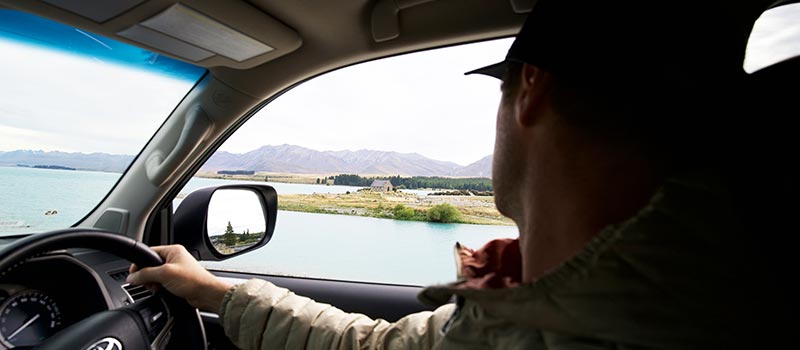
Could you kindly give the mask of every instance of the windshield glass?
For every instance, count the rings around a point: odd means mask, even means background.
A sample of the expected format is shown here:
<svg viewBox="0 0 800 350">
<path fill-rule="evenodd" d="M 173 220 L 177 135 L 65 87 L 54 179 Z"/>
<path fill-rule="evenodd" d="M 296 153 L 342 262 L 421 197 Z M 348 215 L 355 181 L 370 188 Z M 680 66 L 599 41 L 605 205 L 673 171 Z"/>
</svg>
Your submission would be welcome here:
<svg viewBox="0 0 800 350">
<path fill-rule="evenodd" d="M 204 69 L 126 44 L 42 18 L 11 10 L 0 10 L 0 114 L 0 234 L 34 232 L 71 226 L 87 214 L 111 189 L 139 151 L 180 101 L 204 73 Z"/>
</svg>

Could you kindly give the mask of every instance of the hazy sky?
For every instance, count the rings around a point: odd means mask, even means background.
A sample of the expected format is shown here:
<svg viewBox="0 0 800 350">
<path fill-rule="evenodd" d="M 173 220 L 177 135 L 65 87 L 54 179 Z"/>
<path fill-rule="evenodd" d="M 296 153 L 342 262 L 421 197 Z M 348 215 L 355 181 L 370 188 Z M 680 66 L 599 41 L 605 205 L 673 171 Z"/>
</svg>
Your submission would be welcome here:
<svg viewBox="0 0 800 350">
<path fill-rule="evenodd" d="M 481 76 L 463 76 L 464 71 L 501 60 L 510 44 L 510 39 L 446 49 L 395 58 L 342 69 L 303 84 L 270 104 L 234 135 L 221 149 L 243 154 L 264 145 L 292 144 L 319 150 L 366 149 L 419 153 L 432 158 L 467 164 L 491 153 L 494 140 L 494 121 L 499 95 L 499 81 Z M 191 86 L 192 82 L 163 77 L 112 63 L 61 53 L 47 52 L 42 48 L 0 39 L 0 80 L 20 82 L 15 84 L 0 84 L 0 94 L 6 98 L 0 105 L 0 150 L 35 149 L 91 153 L 136 154 Z"/>
<path fill-rule="evenodd" d="M 501 60 L 511 42 L 510 38 L 501 40 L 395 57 L 341 69 L 305 83 L 279 98 L 260 112 L 222 146 L 222 150 L 241 153 L 266 145 L 292 144 L 318 150 L 368 149 L 414 153 L 465 165 L 491 153 L 493 149 L 495 114 L 500 95 L 498 80 L 482 76 L 464 76 L 463 72 Z M 136 154 L 193 83 L 142 71 L 100 59 L 48 52 L 42 48 L 0 38 L 0 120 L 0 151 L 21 149 L 54 150 L 89 153 Z M 800 53 L 800 5 L 782 6 L 760 20 L 753 37 L 758 43 L 749 46 L 745 67 L 750 71 Z"/>
<path fill-rule="evenodd" d="M 255 116 L 222 146 L 222 150 L 240 153 L 252 150 L 264 144 L 294 144 L 318 150 L 368 149 L 421 154 L 435 159 L 451 161 L 465 165 L 492 153 L 496 112 L 500 96 L 500 82 L 496 79 L 480 75 L 464 76 L 464 72 L 502 60 L 511 43 L 510 38 L 400 56 L 366 63 L 341 69 L 308 81 L 278 98 Z"/>
<path fill-rule="evenodd" d="M 121 65 L 45 49 L 0 38 L 0 97 L 0 151 L 27 149 L 51 151 L 55 150 L 86 153 L 99 152 L 118 154 L 136 154 L 194 83 L 161 76 Z"/>
</svg>

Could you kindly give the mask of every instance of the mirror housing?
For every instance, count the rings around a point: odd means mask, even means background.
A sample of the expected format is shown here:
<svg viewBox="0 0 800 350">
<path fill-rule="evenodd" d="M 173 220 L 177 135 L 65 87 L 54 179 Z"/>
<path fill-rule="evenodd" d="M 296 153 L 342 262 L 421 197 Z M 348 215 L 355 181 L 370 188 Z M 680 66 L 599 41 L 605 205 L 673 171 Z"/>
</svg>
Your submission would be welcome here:
<svg viewBox="0 0 800 350">
<path fill-rule="evenodd" d="M 175 212 L 173 218 L 174 228 L 172 242 L 183 245 L 197 260 L 215 261 L 221 261 L 259 248 L 267 244 L 272 237 L 274 231 L 277 213 L 277 194 L 273 187 L 268 185 L 252 184 L 233 184 L 231 185 L 220 185 L 203 188 L 194 191 L 185 197 Z M 251 191 L 259 198 L 266 226 L 263 237 L 256 243 L 246 248 L 230 254 L 221 254 L 213 245 L 208 230 L 209 208 L 213 195 L 219 190 L 246 190 Z"/>
</svg>

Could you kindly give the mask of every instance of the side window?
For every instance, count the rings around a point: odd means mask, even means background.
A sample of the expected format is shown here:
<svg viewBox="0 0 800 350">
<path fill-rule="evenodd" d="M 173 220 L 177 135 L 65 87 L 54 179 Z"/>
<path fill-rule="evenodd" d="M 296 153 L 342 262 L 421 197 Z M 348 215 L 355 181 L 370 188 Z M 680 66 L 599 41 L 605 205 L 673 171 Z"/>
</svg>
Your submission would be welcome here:
<svg viewBox="0 0 800 350">
<path fill-rule="evenodd" d="M 209 269 L 356 281 L 418 285 L 449 282 L 456 279 L 453 248 L 457 241 L 475 248 L 494 238 L 517 237 L 517 228 L 496 210 L 491 185 L 491 155 L 493 151 L 495 118 L 500 96 L 498 80 L 482 76 L 466 76 L 462 73 L 501 59 L 511 43 L 510 38 L 409 54 L 360 64 L 325 74 L 294 88 L 264 108 L 225 143 L 182 191 L 184 195 L 200 187 L 232 181 L 265 181 L 278 191 L 279 212 L 273 240 L 263 248 L 222 262 L 203 262 Z M 236 233 L 238 223 L 231 223 Z"/>
<path fill-rule="evenodd" d="M 746 72 L 751 73 L 783 61 L 800 56 L 800 4 L 795 3 L 775 7 L 765 11 L 754 24 L 747 46 L 744 67 Z"/>
</svg>

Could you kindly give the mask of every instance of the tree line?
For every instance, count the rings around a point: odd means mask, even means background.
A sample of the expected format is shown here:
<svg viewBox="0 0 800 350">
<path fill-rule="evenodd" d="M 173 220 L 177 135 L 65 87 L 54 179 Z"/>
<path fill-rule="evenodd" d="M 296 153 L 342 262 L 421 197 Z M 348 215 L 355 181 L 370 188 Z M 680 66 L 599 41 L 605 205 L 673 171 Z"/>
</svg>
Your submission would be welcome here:
<svg viewBox="0 0 800 350">
<path fill-rule="evenodd" d="M 392 176 L 386 177 L 363 177 L 353 174 L 340 174 L 334 177 L 334 184 L 341 185 L 363 187 L 369 187 L 374 180 L 389 180 L 396 189 L 410 189 L 431 188 L 461 190 L 486 191 L 492 191 L 491 179 L 487 178 L 456 178 L 415 176 L 411 177 Z"/>
<path fill-rule="evenodd" d="M 249 229 L 244 230 L 242 233 L 235 233 L 232 225 L 230 221 L 228 221 L 224 234 L 210 237 L 213 244 L 221 244 L 228 247 L 238 246 L 248 244 L 255 244 L 262 239 L 264 232 L 254 233 L 250 233 Z"/>
</svg>

